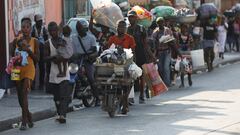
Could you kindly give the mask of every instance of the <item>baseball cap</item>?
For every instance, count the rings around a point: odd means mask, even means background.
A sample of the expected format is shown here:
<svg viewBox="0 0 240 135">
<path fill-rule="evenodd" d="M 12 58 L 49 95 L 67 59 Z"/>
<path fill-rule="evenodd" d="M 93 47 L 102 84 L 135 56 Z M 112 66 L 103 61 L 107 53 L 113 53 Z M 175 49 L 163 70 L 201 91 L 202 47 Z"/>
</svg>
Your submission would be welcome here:
<svg viewBox="0 0 240 135">
<path fill-rule="evenodd" d="M 129 17 L 130 16 L 137 16 L 137 15 L 136 11 L 131 10 L 129 11 L 127 16 Z"/>
<path fill-rule="evenodd" d="M 43 20 L 43 19 L 42 15 L 38 14 L 35 15 L 35 20 L 38 21 Z"/>
</svg>

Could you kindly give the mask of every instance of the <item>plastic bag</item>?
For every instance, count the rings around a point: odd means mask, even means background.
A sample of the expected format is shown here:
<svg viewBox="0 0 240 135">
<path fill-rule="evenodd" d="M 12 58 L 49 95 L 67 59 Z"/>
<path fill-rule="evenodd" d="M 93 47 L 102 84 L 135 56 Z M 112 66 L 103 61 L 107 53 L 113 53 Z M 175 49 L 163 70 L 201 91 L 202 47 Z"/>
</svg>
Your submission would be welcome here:
<svg viewBox="0 0 240 135">
<path fill-rule="evenodd" d="M 111 4 L 100 7 L 96 7 L 98 8 L 94 9 L 93 16 L 94 21 L 99 24 L 106 26 L 110 28 L 116 32 L 117 26 L 117 22 L 120 20 L 124 20 L 124 18 L 121 10 L 115 3 L 111 3 Z"/>
<path fill-rule="evenodd" d="M 134 90 L 134 86 L 132 86 L 130 93 L 128 98 L 134 98 L 135 96 Z"/>
<path fill-rule="evenodd" d="M 220 43 L 216 41 L 215 40 L 214 46 L 214 50 L 215 58 L 218 58 L 219 52 Z"/>
<path fill-rule="evenodd" d="M 6 90 L 0 89 L 0 100 L 3 98 L 5 91 Z"/>
<path fill-rule="evenodd" d="M 112 1 L 110 0 L 90 0 L 91 3 L 94 9 L 95 8 L 102 7 L 102 6 L 111 4 Z"/>
<path fill-rule="evenodd" d="M 145 64 L 142 66 L 144 74 L 145 79 L 147 83 L 147 84 L 151 91 L 151 95 L 152 97 L 155 96 L 159 95 L 164 92 L 168 91 L 168 89 L 164 82 L 162 80 L 158 72 L 158 71 L 153 63 L 148 63 L 150 64 Z"/>
<path fill-rule="evenodd" d="M 133 53 L 131 48 L 129 49 L 124 49 L 124 50 L 126 53 L 126 59 L 131 59 L 133 57 Z"/>
<path fill-rule="evenodd" d="M 142 75 L 142 69 L 139 67 L 134 63 L 129 66 L 128 71 L 130 75 L 130 77 L 134 79 L 135 80 L 139 77 L 143 76 Z"/>
<path fill-rule="evenodd" d="M 180 67 L 181 59 L 178 58 L 176 61 L 175 67 L 174 65 L 176 71 L 180 71 Z"/>
</svg>

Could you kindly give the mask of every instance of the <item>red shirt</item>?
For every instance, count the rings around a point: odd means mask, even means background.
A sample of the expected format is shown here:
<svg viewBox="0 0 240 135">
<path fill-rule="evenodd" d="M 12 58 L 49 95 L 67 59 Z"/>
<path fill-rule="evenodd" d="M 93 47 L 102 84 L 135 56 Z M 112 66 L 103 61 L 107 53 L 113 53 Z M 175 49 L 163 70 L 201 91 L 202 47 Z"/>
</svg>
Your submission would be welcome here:
<svg viewBox="0 0 240 135">
<path fill-rule="evenodd" d="M 108 43 L 109 47 L 113 44 L 121 46 L 124 48 L 129 49 L 129 48 L 134 49 L 136 46 L 135 40 L 134 39 L 131 35 L 125 34 L 123 38 L 120 38 L 116 35 L 110 37 Z"/>
</svg>

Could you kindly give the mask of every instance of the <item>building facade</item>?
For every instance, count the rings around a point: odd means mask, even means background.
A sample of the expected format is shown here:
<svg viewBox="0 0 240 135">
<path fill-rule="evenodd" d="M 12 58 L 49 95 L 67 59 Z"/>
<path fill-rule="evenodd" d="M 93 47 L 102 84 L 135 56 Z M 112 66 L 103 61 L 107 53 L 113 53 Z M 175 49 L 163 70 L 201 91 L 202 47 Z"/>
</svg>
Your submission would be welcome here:
<svg viewBox="0 0 240 135">
<path fill-rule="evenodd" d="M 37 14 L 42 14 L 44 18 L 44 23 L 47 24 L 51 21 L 56 21 L 59 25 L 62 21 L 63 15 L 63 1 L 61 0 L 0 0 L 0 30 L 2 34 L 1 33 L 0 40 L 0 54 L 2 55 L 0 58 L 0 81 L 4 80 L 3 75 L 5 69 L 9 60 L 9 43 L 18 35 L 20 28 L 20 23 L 22 18 L 25 17 L 29 17 L 33 20 L 34 15 Z"/>
</svg>

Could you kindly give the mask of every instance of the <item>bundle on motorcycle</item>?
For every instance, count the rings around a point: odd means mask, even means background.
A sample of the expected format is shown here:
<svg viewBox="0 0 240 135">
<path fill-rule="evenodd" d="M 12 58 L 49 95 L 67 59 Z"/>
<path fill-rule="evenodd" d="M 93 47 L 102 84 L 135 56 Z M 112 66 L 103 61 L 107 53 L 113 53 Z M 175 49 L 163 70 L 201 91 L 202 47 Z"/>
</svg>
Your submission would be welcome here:
<svg viewBox="0 0 240 135">
<path fill-rule="evenodd" d="M 108 112 L 108 113 L 110 117 L 114 117 L 116 112 L 118 111 L 119 113 L 126 114 L 128 111 L 128 106 L 127 99 L 134 80 L 131 76 L 132 72 L 130 68 L 129 67 L 133 64 L 133 60 L 132 57 L 127 59 L 126 54 L 127 53 L 122 50 L 118 48 L 116 49 L 108 50 L 103 53 L 108 54 L 106 55 L 101 55 L 97 61 L 95 65 L 96 69 L 95 73 L 96 73 L 95 79 L 99 89 L 102 90 L 103 96 L 102 110 Z"/>
<path fill-rule="evenodd" d="M 129 64 L 118 65 L 113 63 L 104 63 L 100 64 L 96 64 L 96 80 L 98 87 L 102 90 L 103 95 L 103 99 L 102 108 L 103 110 L 108 112 L 110 117 L 114 117 L 116 111 L 122 111 L 122 113 L 127 113 L 127 109 L 128 109 L 126 100 L 122 99 L 128 96 L 127 95 L 131 88 L 133 81 L 134 80 L 129 77 L 128 70 Z"/>
</svg>

